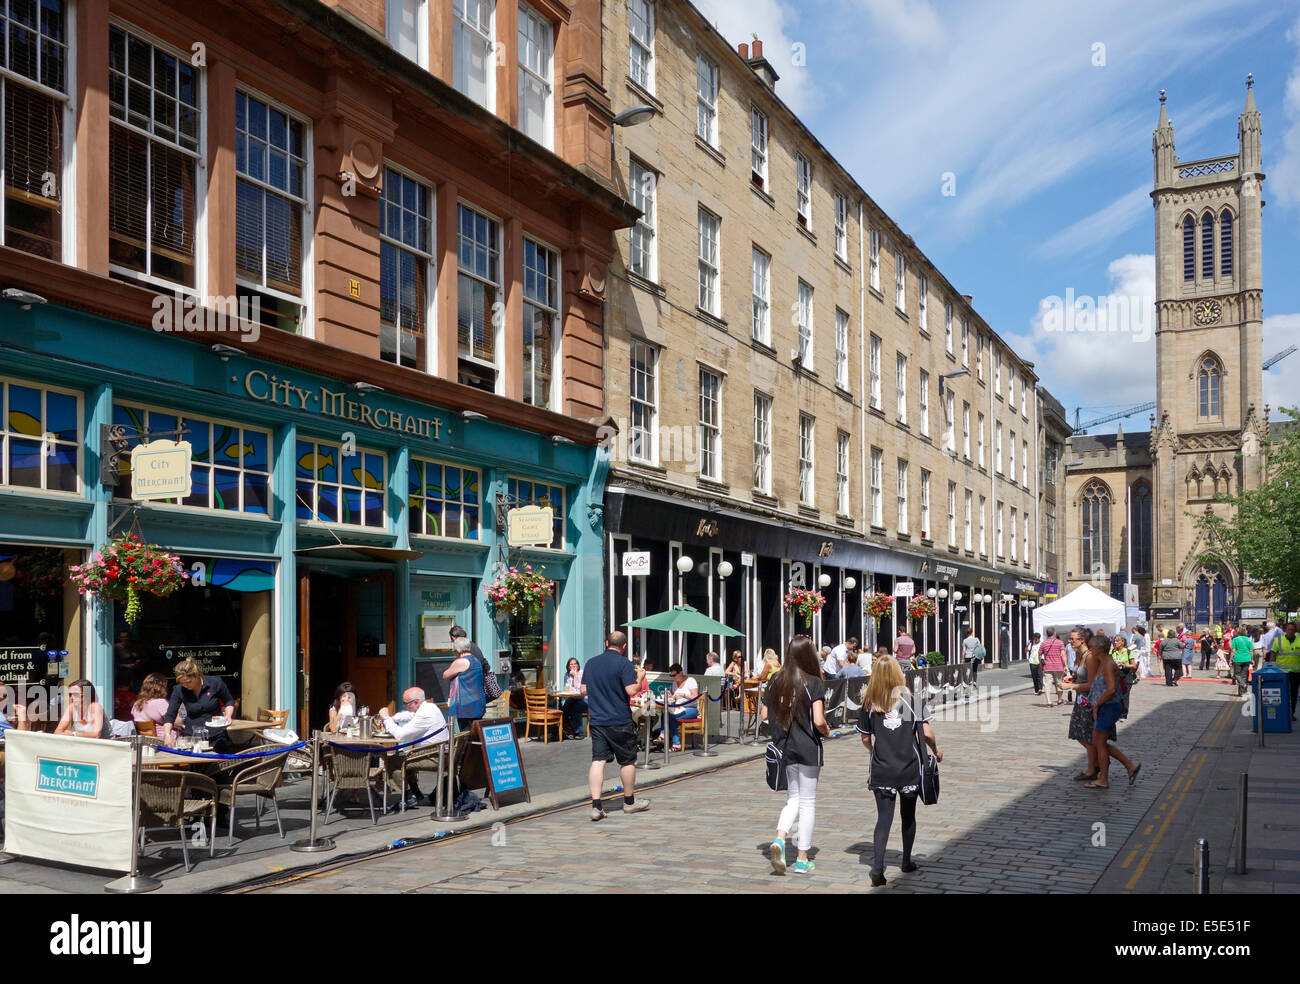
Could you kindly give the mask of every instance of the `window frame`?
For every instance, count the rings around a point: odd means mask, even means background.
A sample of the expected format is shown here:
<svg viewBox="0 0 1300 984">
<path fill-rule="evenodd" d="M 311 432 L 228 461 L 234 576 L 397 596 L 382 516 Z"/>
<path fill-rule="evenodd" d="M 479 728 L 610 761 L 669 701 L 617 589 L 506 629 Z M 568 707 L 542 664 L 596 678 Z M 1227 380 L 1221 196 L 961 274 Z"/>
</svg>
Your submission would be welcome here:
<svg viewBox="0 0 1300 984">
<path fill-rule="evenodd" d="M 869 402 L 872 409 L 882 410 L 882 371 L 881 360 L 882 340 L 877 336 L 871 333 L 869 341 Z"/>
<path fill-rule="evenodd" d="M 383 317 L 383 245 L 388 244 L 399 253 L 408 252 L 425 265 L 424 355 L 415 368 L 431 375 L 437 372 L 436 318 L 437 314 L 436 296 L 437 260 L 437 202 L 436 187 L 413 172 L 385 159 L 383 163 L 384 172 L 391 171 L 402 180 L 411 182 L 425 190 L 428 209 L 428 216 L 417 216 L 417 220 L 428 222 L 429 252 L 424 252 L 385 232 L 388 201 L 386 197 L 389 187 L 388 174 L 384 175 L 384 186 L 379 200 L 380 216 L 378 235 L 381 245 L 380 255 L 381 265 L 380 290 L 381 360 L 385 362 L 382 351 L 382 335 L 385 325 Z M 400 356 L 403 328 L 395 323 L 397 366 L 402 364 Z M 404 216 L 411 212 L 399 201 L 394 203 Z M 399 282 L 397 295 L 400 299 L 402 286 Z M 400 317 L 401 306 L 399 301 L 396 308 Z"/>
<path fill-rule="evenodd" d="M 869 286 L 878 293 L 880 292 L 880 240 L 879 231 L 872 226 L 869 230 Z"/>
<path fill-rule="evenodd" d="M 928 294 L 928 279 L 925 275 L 921 275 L 918 279 L 918 327 L 920 331 L 928 334 L 928 314 L 927 310 Z"/>
<path fill-rule="evenodd" d="M 505 363 L 503 350 L 504 320 L 492 316 L 489 322 L 493 341 L 493 359 L 491 363 L 479 356 L 473 354 L 473 339 L 471 330 L 470 347 L 471 354 L 467 355 L 460 351 L 459 297 L 462 277 L 468 278 L 476 283 L 495 288 L 494 303 L 506 304 L 504 224 L 499 217 L 461 197 L 457 202 L 457 311 L 457 345 L 458 377 L 460 361 L 467 361 L 485 369 L 490 366 L 495 374 L 493 392 L 501 396 L 504 392 Z M 459 262 L 463 239 L 461 208 L 486 220 L 495 232 L 495 249 L 490 245 L 481 245 L 476 237 L 469 242 L 474 249 L 486 248 L 490 258 L 494 253 L 497 277 L 495 282 L 475 272 L 467 272 L 465 265 Z"/>
<path fill-rule="evenodd" d="M 948 484 L 948 544 L 951 548 L 957 546 L 957 484 L 950 480 Z"/>
<path fill-rule="evenodd" d="M 409 0 L 385 0 L 385 36 L 394 51 L 414 62 L 422 68 L 427 70 L 429 66 L 428 55 L 428 39 L 429 35 L 428 14 L 428 0 L 413 0 L 417 7 L 415 28 L 416 36 L 416 52 L 414 56 L 409 55 L 398 46 L 401 39 L 400 17 L 405 14 L 405 6 Z M 398 17 L 394 16 L 395 8 L 398 13 Z"/>
<path fill-rule="evenodd" d="M 521 340 L 526 336 L 529 307 L 551 314 L 552 320 L 550 361 L 551 373 L 545 405 L 529 402 L 525 391 L 523 402 L 555 412 L 561 401 L 563 374 L 559 369 L 562 365 L 563 314 L 562 258 L 561 251 L 535 236 L 524 234 L 520 260 L 520 289 L 523 320 L 521 327 Z M 550 306 L 528 296 L 527 286 L 527 264 L 529 243 L 536 249 L 549 254 L 553 262 L 554 276 L 549 278 L 553 293 Z M 526 392 L 528 385 L 528 373 L 521 353 L 521 378 Z"/>
<path fill-rule="evenodd" d="M 815 476 L 815 417 L 801 411 L 799 415 L 797 439 L 799 471 L 798 476 L 798 500 L 801 506 L 815 507 L 816 499 Z"/>
<path fill-rule="evenodd" d="M 835 353 L 836 385 L 847 391 L 849 387 L 848 358 L 849 314 L 836 306 L 835 313 L 836 326 L 835 337 Z"/>
<path fill-rule="evenodd" d="M 754 458 L 754 478 L 753 491 L 770 496 L 772 487 L 772 472 L 771 468 L 772 450 L 772 419 L 773 397 L 756 390 L 754 394 L 753 408 L 754 424 L 753 442 Z"/>
<path fill-rule="evenodd" d="M 497 0 L 453 0 L 451 12 L 452 30 L 452 63 L 451 84 L 454 89 L 491 113 L 496 113 L 498 101 L 496 63 L 498 54 L 497 39 Z M 482 103 L 471 94 L 468 73 L 469 68 L 460 57 L 462 46 L 456 42 L 470 35 L 484 44 L 484 80 L 485 98 Z M 477 24 L 471 24 L 457 10 L 457 4 L 472 3 L 491 6 L 486 36 Z M 465 82 L 465 88 L 460 83 L 463 75 Z"/>
<path fill-rule="evenodd" d="M 796 153 L 796 215 L 798 223 L 808 231 L 812 231 L 812 161 L 802 153 Z"/>
<path fill-rule="evenodd" d="M 443 541 L 452 540 L 477 543 L 483 541 L 484 522 L 486 509 L 482 469 L 457 462 L 415 455 L 411 455 L 408 468 L 407 493 L 406 498 L 409 536 L 413 538 L 425 538 Z M 445 532 L 433 533 L 426 532 L 428 514 L 422 506 L 415 504 L 435 501 L 444 504 L 441 525 L 445 531 L 447 525 L 445 507 L 446 503 L 454 503 L 460 511 L 460 530 L 466 531 L 464 494 L 466 486 L 463 475 L 472 472 L 476 477 L 478 492 L 478 505 L 470 507 L 477 510 L 478 520 L 471 536 L 467 531 L 456 537 Z M 420 495 L 411 489 L 411 479 L 417 467 L 422 468 L 428 465 L 433 465 L 443 469 L 454 468 L 462 472 L 459 499 L 437 498 L 427 494 L 428 485 L 422 479 Z M 421 518 L 421 530 L 417 531 L 411 524 L 411 519 L 418 514 Z M 445 491 L 445 477 L 442 486 Z"/>
<path fill-rule="evenodd" d="M 569 488 L 562 485 L 555 485 L 548 481 L 528 478 L 509 472 L 506 477 L 506 496 L 511 496 L 510 487 L 513 482 L 516 490 L 514 497 L 516 503 L 524 501 L 524 497 L 518 494 L 520 484 L 527 484 L 533 493 L 527 502 L 534 505 L 541 497 L 549 502 L 554 514 L 553 529 L 559 528 L 559 546 L 554 545 L 554 536 L 551 546 L 531 547 L 529 549 L 563 552 L 568 551 L 567 533 Z M 538 487 L 548 492 L 559 492 L 559 505 L 556 509 L 555 497 L 548 495 L 540 497 L 536 494 Z"/>
<path fill-rule="evenodd" d="M 629 428 L 628 461 L 657 466 L 659 459 L 659 347 L 645 340 L 633 338 L 629 346 Z M 643 373 L 653 391 L 651 400 L 637 396 L 637 379 L 636 356 L 639 349 L 647 353 L 653 358 L 640 360 L 650 369 Z M 643 431 L 648 435 L 649 455 L 638 454 L 636 411 L 637 406 L 643 406 L 651 424 Z"/>
<path fill-rule="evenodd" d="M 633 82 L 651 95 L 655 95 L 655 6 L 652 0 L 629 0 L 628 13 L 629 55 L 628 76 Z M 638 78 L 633 69 L 635 64 L 633 59 L 639 49 L 645 53 L 644 64 L 646 70 L 644 78 Z M 639 36 L 633 29 L 635 21 L 633 15 L 639 6 L 646 14 L 641 20 L 645 28 L 646 37 Z"/>
<path fill-rule="evenodd" d="M 629 230 L 628 271 L 652 283 L 657 282 L 657 191 L 658 173 L 636 157 L 629 154 L 629 201 L 642 212 Z M 645 256 L 647 269 L 637 271 L 635 259 L 640 254 Z M 650 178 L 648 195 L 646 189 L 646 177 Z M 638 245 L 638 234 L 643 241 Z"/>
<path fill-rule="evenodd" d="M 906 314 L 906 264 L 905 257 L 901 249 L 896 249 L 894 253 L 895 261 L 895 309 Z"/>
<path fill-rule="evenodd" d="M 929 381 L 930 375 L 926 369 L 920 369 L 919 374 L 918 394 L 920 417 L 920 432 L 922 436 L 930 437 L 929 392 Z"/>
<path fill-rule="evenodd" d="M 720 372 L 700 363 L 698 367 L 697 381 L 698 387 L 697 419 L 700 455 L 699 460 L 701 477 L 716 482 L 722 481 L 722 402 L 723 376 Z M 706 394 L 706 377 L 712 381 L 713 392 L 711 397 Z M 711 410 L 712 420 L 706 418 L 706 409 Z"/>
<path fill-rule="evenodd" d="M 769 172 L 769 118 L 755 106 L 751 105 L 750 121 L 751 125 L 751 182 L 762 191 L 767 191 Z"/>
<path fill-rule="evenodd" d="M 836 191 L 835 196 L 835 226 L 834 230 L 835 238 L 835 255 L 846 263 L 849 263 L 847 235 L 848 215 L 848 197 Z"/>
<path fill-rule="evenodd" d="M 520 2 L 517 9 L 516 45 L 517 79 L 520 90 L 516 106 L 517 128 L 527 136 L 548 149 L 555 150 L 555 24 L 534 7 L 526 2 Z M 543 131 L 540 137 L 530 133 L 524 126 L 524 87 L 529 78 L 544 88 L 544 102 L 542 116 Z M 546 42 L 543 50 L 547 64 L 546 74 L 540 73 L 526 63 L 523 26 L 527 18 L 543 28 L 541 36 Z"/>
<path fill-rule="evenodd" d="M 697 211 L 697 304 L 698 308 L 714 317 L 720 317 L 722 288 L 721 273 L 721 217 L 699 204 Z M 712 248 L 712 261 L 705 256 L 706 237 L 706 216 L 712 220 L 712 235 L 709 242 Z M 711 273 L 711 280 L 706 283 L 706 272 Z M 706 289 L 709 293 L 707 299 L 705 295 Z"/>
<path fill-rule="evenodd" d="M 878 528 L 883 528 L 883 450 L 872 446 L 870 455 L 871 525 Z"/>
<path fill-rule="evenodd" d="M 897 479 L 897 533 L 904 535 L 909 535 L 908 498 L 908 475 L 909 463 L 907 459 L 898 458 L 896 471 Z"/>
<path fill-rule="evenodd" d="M 969 489 L 964 489 L 964 550 L 973 552 L 973 492 Z"/>
<path fill-rule="evenodd" d="M 378 448 L 355 445 L 354 454 L 345 457 L 358 457 L 364 464 L 365 455 L 376 455 L 383 463 L 385 479 L 383 488 L 378 490 L 365 488 L 363 478 L 361 486 L 342 482 L 344 456 L 341 452 L 343 442 L 299 432 L 295 439 L 294 464 L 295 468 L 293 514 L 297 524 L 305 526 L 388 531 L 391 517 L 388 507 L 388 488 L 392 480 L 389 453 Z M 322 486 L 337 490 L 339 497 L 340 514 L 346 488 L 361 491 L 362 517 L 366 514 L 366 504 L 372 496 L 380 500 L 381 523 L 374 527 L 363 522 L 359 523 L 319 519 L 319 491 Z M 322 446 L 337 451 L 339 482 L 323 483 L 316 478 L 304 479 L 297 475 L 297 464 L 302 458 L 298 447 L 303 444 L 311 444 L 311 453 L 320 456 Z M 297 511 L 301 505 L 298 486 L 303 483 L 311 484 L 315 491 L 309 508 L 312 514 L 310 518 L 298 518 Z"/>
<path fill-rule="evenodd" d="M 771 262 L 771 255 L 755 244 L 751 244 L 751 339 L 771 348 L 771 286 L 770 282 Z M 757 290 L 760 286 L 762 291 L 761 297 Z"/>
<path fill-rule="evenodd" d="M 86 425 L 85 421 L 84 394 L 78 390 L 46 384 L 8 375 L 0 375 L 0 488 L 7 492 L 25 495 L 39 494 L 60 497 L 70 500 L 83 499 L 89 484 L 85 472 Z M 34 435 L 19 432 L 9 427 L 9 393 L 12 386 L 41 392 L 42 434 Z M 19 485 L 12 482 L 11 444 L 16 440 L 40 443 L 41 482 L 39 486 Z M 47 395 L 50 391 L 75 401 L 75 417 L 76 437 L 72 440 L 55 437 L 48 427 Z M 75 450 L 75 488 L 71 490 L 49 488 L 49 450 L 51 446 L 58 448 L 70 448 Z"/>
<path fill-rule="evenodd" d="M 851 465 L 851 457 L 850 436 L 847 431 L 837 430 L 836 478 L 836 490 L 837 514 L 841 516 L 851 516 L 851 493 L 849 476 Z"/>
<path fill-rule="evenodd" d="M 696 72 L 697 118 L 696 137 L 714 149 L 719 149 L 718 109 L 720 92 L 720 73 L 719 66 L 701 52 L 696 51 Z M 707 83 L 711 88 L 711 93 L 703 90 Z"/>
<path fill-rule="evenodd" d="M 800 277 L 797 281 L 796 322 L 796 331 L 798 360 L 803 367 L 812 370 L 814 364 L 815 306 L 815 295 L 814 288 Z"/>
<path fill-rule="evenodd" d="M 900 423 L 906 424 L 908 412 L 907 401 L 907 383 L 908 357 L 901 353 L 896 353 L 896 420 Z"/>
</svg>

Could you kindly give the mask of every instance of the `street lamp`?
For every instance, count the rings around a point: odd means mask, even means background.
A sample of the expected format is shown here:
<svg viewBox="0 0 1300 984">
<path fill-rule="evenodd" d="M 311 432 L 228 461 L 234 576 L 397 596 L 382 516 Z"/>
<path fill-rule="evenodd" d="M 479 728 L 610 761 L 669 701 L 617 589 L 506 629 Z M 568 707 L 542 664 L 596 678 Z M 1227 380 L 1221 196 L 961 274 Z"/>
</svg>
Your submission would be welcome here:
<svg viewBox="0 0 1300 984">
<path fill-rule="evenodd" d="M 926 594 L 928 598 L 933 599 L 937 597 L 938 592 L 934 587 L 930 587 L 932 588 L 927 589 Z"/>
<path fill-rule="evenodd" d="M 842 585 L 844 592 L 852 591 L 856 586 L 856 580 L 852 577 L 846 577 L 843 581 Z"/>
<path fill-rule="evenodd" d="M 949 591 L 945 588 L 940 588 L 937 593 L 937 596 L 941 599 L 947 599 L 949 596 Z"/>
<path fill-rule="evenodd" d="M 612 117 L 610 133 L 611 165 L 616 163 L 614 128 L 640 125 L 652 119 L 657 114 L 657 109 L 651 105 L 638 104 Z"/>
<path fill-rule="evenodd" d="M 679 573 L 678 594 L 678 605 L 685 605 L 683 582 L 684 576 L 692 571 L 695 565 L 693 560 L 690 556 L 683 554 L 678 559 L 675 566 Z M 684 644 L 684 633 L 678 633 L 677 646 L 677 659 L 685 664 Z"/>
<path fill-rule="evenodd" d="M 818 587 L 825 588 L 829 587 L 832 582 L 832 578 L 829 574 L 821 573 L 818 579 Z"/>
</svg>

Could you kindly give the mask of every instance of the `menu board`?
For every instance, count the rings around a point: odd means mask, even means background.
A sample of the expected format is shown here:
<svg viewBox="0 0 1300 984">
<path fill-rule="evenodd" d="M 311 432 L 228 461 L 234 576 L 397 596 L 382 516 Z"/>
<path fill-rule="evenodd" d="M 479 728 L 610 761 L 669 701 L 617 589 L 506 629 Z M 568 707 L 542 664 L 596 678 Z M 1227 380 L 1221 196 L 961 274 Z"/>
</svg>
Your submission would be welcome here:
<svg viewBox="0 0 1300 984">
<path fill-rule="evenodd" d="M 0 682 L 13 683 L 25 683 L 36 679 L 45 672 L 47 661 L 47 650 L 42 647 L 17 647 L 13 648 L 0 648 Z"/>
<path fill-rule="evenodd" d="M 532 802 L 516 735 L 511 721 L 507 719 L 475 721 L 471 734 L 471 741 L 478 744 L 482 750 L 484 767 L 487 779 L 487 792 L 495 808 L 519 802 Z"/>
</svg>

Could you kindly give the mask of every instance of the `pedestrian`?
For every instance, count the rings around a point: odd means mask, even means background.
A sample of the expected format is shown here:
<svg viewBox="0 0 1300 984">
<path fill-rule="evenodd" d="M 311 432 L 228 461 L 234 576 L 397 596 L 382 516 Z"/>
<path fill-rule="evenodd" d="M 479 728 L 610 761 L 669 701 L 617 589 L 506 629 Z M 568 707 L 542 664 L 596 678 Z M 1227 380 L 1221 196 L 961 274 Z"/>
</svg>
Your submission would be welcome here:
<svg viewBox="0 0 1300 984">
<path fill-rule="evenodd" d="M 850 653 L 858 652 L 859 648 L 859 641 L 857 637 L 850 637 L 837 646 L 832 650 L 832 654 L 836 661 L 839 670 L 843 671 L 847 663 L 847 658 Z"/>
<path fill-rule="evenodd" d="M 1263 664 L 1266 657 L 1267 649 L 1262 637 L 1262 630 L 1259 628 L 1253 628 L 1250 633 L 1252 645 L 1252 669 L 1259 669 Z"/>
<path fill-rule="evenodd" d="M 1132 688 L 1140 678 L 1136 660 L 1122 633 L 1118 633 L 1111 639 L 1112 647 L 1109 655 L 1115 663 L 1123 684 L 1121 697 L 1122 701 L 1122 711 L 1120 720 L 1127 719 L 1130 703 Z"/>
<path fill-rule="evenodd" d="M 1182 644 L 1181 677 L 1191 677 L 1192 666 L 1197 646 L 1197 638 L 1190 632 L 1186 632 L 1182 639 Z"/>
<path fill-rule="evenodd" d="M 603 807 L 602 791 L 605 763 L 617 761 L 623 794 L 623 813 L 632 814 L 649 809 L 649 800 L 635 801 L 637 737 L 628 700 L 638 692 L 637 673 L 626 656 L 627 635 L 615 630 L 606 637 L 604 652 L 589 661 L 583 669 L 582 690 L 588 704 L 592 757 L 589 773 L 589 790 L 591 794 L 591 821 L 600 821 L 608 817 Z"/>
<path fill-rule="evenodd" d="M 912 657 L 916 649 L 915 643 L 906 628 L 901 628 L 895 640 L 893 648 L 893 655 L 903 664 L 910 667 Z"/>
<path fill-rule="evenodd" d="M 1244 695 L 1248 688 L 1248 675 L 1253 659 L 1253 647 L 1252 640 L 1244 633 L 1239 632 L 1233 636 L 1231 644 L 1233 677 L 1237 685 L 1237 693 L 1239 697 Z"/>
<path fill-rule="evenodd" d="M 1296 707 L 1297 697 L 1300 693 L 1300 639 L 1297 635 L 1297 623 L 1289 620 L 1285 625 L 1285 633 L 1274 639 L 1271 649 L 1278 667 L 1288 673 L 1292 719 L 1296 720 Z"/>
<path fill-rule="evenodd" d="M 819 657 L 824 678 L 829 679 L 836 677 L 839 672 L 840 666 L 833 648 L 827 645 L 823 645 L 820 650 Z"/>
<path fill-rule="evenodd" d="M 1046 636 L 1039 648 L 1039 655 L 1046 684 L 1044 688 L 1047 698 L 1047 706 L 1050 708 L 1064 702 L 1064 692 L 1063 683 L 1066 672 L 1065 645 L 1057 635 L 1057 630 L 1053 627 L 1047 627 Z"/>
<path fill-rule="evenodd" d="M 1150 664 L 1150 641 L 1144 628 L 1140 625 L 1135 627 L 1131 635 L 1129 648 L 1136 658 L 1138 670 L 1138 679 L 1143 679 L 1152 675 Z"/>
<path fill-rule="evenodd" d="M 977 683 L 978 671 L 983 660 L 984 648 L 980 640 L 976 635 L 974 625 L 967 625 L 967 635 L 962 643 L 963 658 L 971 666 L 971 683 Z"/>
<path fill-rule="evenodd" d="M 1038 696 L 1043 694 L 1043 676 L 1040 657 L 1041 639 L 1040 633 L 1033 633 L 1028 650 L 1028 661 L 1034 688 L 1034 695 Z"/>
<path fill-rule="evenodd" d="M 918 714 L 914 698 L 908 694 L 902 669 L 894 659 L 883 657 L 878 660 L 863 698 L 857 730 L 870 756 L 868 787 L 874 794 L 878 815 L 873 836 L 873 865 L 869 873 L 872 886 L 877 887 L 885 885 L 884 868 L 885 852 L 896 804 L 901 798 L 902 855 L 901 872 L 916 871 L 911 855 L 916 833 L 916 805 L 920 789 L 922 764 L 915 726 L 919 723 L 925 741 L 939 762 L 943 758 L 923 705 Z"/>
<path fill-rule="evenodd" d="M 790 641 L 782 668 L 772 679 L 765 693 L 760 711 L 761 718 L 769 723 L 772 745 L 781 750 L 781 766 L 784 770 L 788 796 L 777 823 L 777 835 L 769 847 L 769 858 L 774 870 L 783 874 L 786 869 L 786 837 L 798 817 L 797 859 L 793 867 L 795 873 L 811 873 L 816 865 L 809 857 L 814 826 L 816 785 L 823 760 L 822 742 L 830 733 L 824 714 L 825 687 L 814 644 L 807 635 L 797 635 Z"/>
<path fill-rule="evenodd" d="M 1212 634 L 1207 630 L 1200 635 L 1199 645 L 1201 652 L 1201 656 L 1200 671 L 1210 671 L 1212 668 L 1211 663 L 1214 653 L 1215 646 Z"/>
<path fill-rule="evenodd" d="M 1069 692 L 1078 691 L 1067 730 L 1068 738 L 1079 742 L 1086 752 L 1087 762 L 1085 770 L 1074 777 L 1075 781 L 1094 781 L 1098 776 L 1096 752 L 1092 737 L 1093 715 L 1087 696 L 1089 673 L 1086 659 L 1091 631 L 1081 626 L 1076 626 L 1069 634 L 1069 644 L 1075 660 L 1073 673 L 1065 677 L 1065 684 Z"/>
<path fill-rule="evenodd" d="M 443 679 L 451 681 L 448 703 L 448 713 L 456 718 L 458 732 L 466 732 L 470 730 L 474 722 L 483 716 L 486 706 L 484 686 L 484 675 L 482 665 L 473 652 L 473 643 L 464 635 L 452 640 L 456 657 L 443 672 Z"/>
<path fill-rule="evenodd" d="M 1166 686 L 1177 686 L 1181 674 L 1182 652 L 1182 647 L 1172 630 L 1166 630 L 1165 637 L 1160 644 L 1160 652 L 1165 674 Z"/>
<path fill-rule="evenodd" d="M 1273 641 L 1279 636 L 1283 634 L 1282 628 L 1273 620 L 1266 621 L 1266 628 L 1261 639 L 1266 652 L 1271 652 Z"/>
<path fill-rule="evenodd" d="M 1132 761 L 1110 742 L 1114 735 L 1116 725 L 1122 713 L 1122 681 L 1115 663 L 1110 657 L 1110 640 L 1103 634 L 1096 634 L 1088 641 L 1086 670 L 1090 683 L 1075 683 L 1076 689 L 1088 689 L 1088 709 L 1091 719 L 1093 755 L 1096 767 L 1096 775 L 1084 784 L 1087 789 L 1109 789 L 1108 769 L 1112 758 L 1120 762 L 1127 771 L 1130 786 L 1134 783 L 1140 771 L 1141 763 Z"/>
</svg>

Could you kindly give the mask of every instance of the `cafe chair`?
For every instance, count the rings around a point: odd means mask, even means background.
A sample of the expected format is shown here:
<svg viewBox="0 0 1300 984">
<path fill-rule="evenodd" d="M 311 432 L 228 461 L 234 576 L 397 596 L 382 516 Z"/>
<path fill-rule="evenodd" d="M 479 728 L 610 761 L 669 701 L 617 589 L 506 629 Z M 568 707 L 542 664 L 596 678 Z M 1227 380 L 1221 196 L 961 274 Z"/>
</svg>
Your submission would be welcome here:
<svg viewBox="0 0 1300 984">
<path fill-rule="evenodd" d="M 372 783 L 377 780 L 388 781 L 387 769 L 371 764 L 375 754 L 369 750 L 352 750 L 324 742 L 322 752 L 328 785 L 324 825 L 329 823 L 336 796 L 339 792 L 365 792 L 373 825 L 377 824 Z M 342 803 L 339 811 L 342 815 Z"/>
<path fill-rule="evenodd" d="M 561 710 L 548 706 L 549 695 L 545 689 L 525 689 L 526 724 L 525 739 L 529 740 L 532 726 L 541 727 L 544 744 L 549 743 L 549 727 L 555 727 L 561 743 L 563 740 L 563 715 Z"/>
<path fill-rule="evenodd" d="M 210 820 L 209 855 L 213 857 L 218 794 L 216 785 L 210 777 L 192 771 L 165 769 L 144 769 L 141 774 L 139 830 L 140 845 L 143 849 L 146 834 L 152 830 L 175 830 L 179 832 L 185 869 L 187 873 L 191 870 L 188 847 L 191 834 L 190 828 L 195 820 Z"/>
<path fill-rule="evenodd" d="M 264 708 L 259 708 L 257 715 L 256 720 L 260 722 L 267 722 L 269 727 L 278 729 L 286 727 L 289 711 L 287 710 L 275 710 Z"/>
<path fill-rule="evenodd" d="M 290 754 L 287 750 L 257 758 L 241 759 L 233 761 L 234 768 L 225 769 L 226 776 L 218 776 L 218 804 L 229 808 L 229 821 L 228 844 L 233 844 L 237 798 L 241 796 L 255 796 L 255 825 L 260 831 L 260 818 L 263 800 L 271 800 L 279 833 L 282 839 L 285 835 L 278 806 L 276 790 L 280 785 L 281 775 Z M 255 747 L 250 752 L 272 751 L 283 747 L 272 744 Z"/>
<path fill-rule="evenodd" d="M 400 756 L 400 762 L 395 765 L 399 771 L 403 800 L 403 810 L 405 807 L 405 791 L 409 777 L 421 773 L 433 773 L 436 780 L 445 775 L 443 758 L 446 754 L 449 744 L 444 735 L 444 740 L 414 747 Z"/>
<path fill-rule="evenodd" d="M 687 736 L 700 736 L 700 740 L 703 741 L 704 729 L 704 716 L 706 709 L 703 705 L 708 698 L 702 690 L 700 698 L 696 705 L 699 715 L 693 718 L 678 719 L 677 726 L 678 739 L 685 749 Z"/>
<path fill-rule="evenodd" d="M 138 734 L 144 736 L 154 736 L 156 733 L 156 724 L 151 720 L 138 720 L 134 722 Z"/>
<path fill-rule="evenodd" d="M 510 719 L 510 691 L 505 691 L 497 698 L 486 703 L 483 719 Z"/>
</svg>

